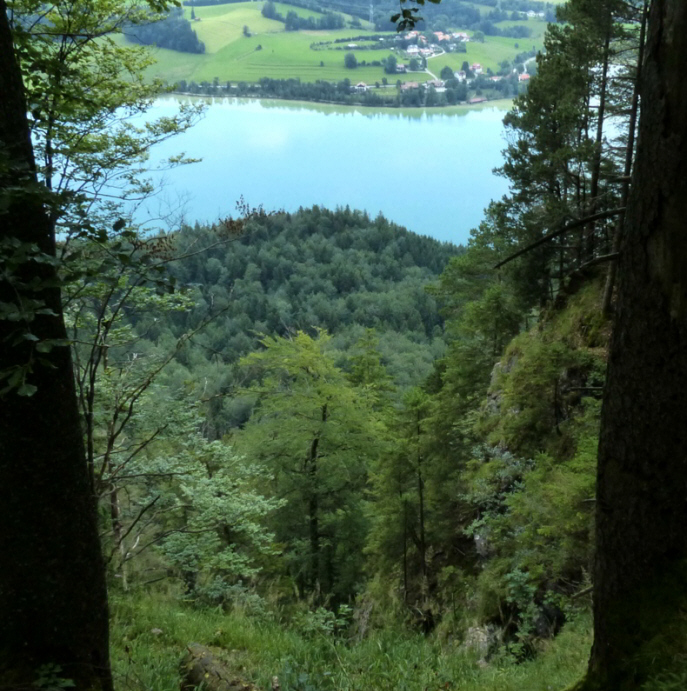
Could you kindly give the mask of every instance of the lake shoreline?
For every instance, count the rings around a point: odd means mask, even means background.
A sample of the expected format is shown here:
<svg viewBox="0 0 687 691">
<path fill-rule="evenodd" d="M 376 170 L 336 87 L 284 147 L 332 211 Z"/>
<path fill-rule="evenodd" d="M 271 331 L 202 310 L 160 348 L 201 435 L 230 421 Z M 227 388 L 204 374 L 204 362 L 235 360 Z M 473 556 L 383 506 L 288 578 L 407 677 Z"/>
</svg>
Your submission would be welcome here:
<svg viewBox="0 0 687 691">
<path fill-rule="evenodd" d="M 361 103 L 348 103 L 311 99 L 297 99 L 281 98 L 277 96 L 231 95 L 217 95 L 175 91 L 160 94 L 160 98 L 180 96 L 186 98 L 202 99 L 212 101 L 216 100 L 255 101 L 268 104 L 272 102 L 296 106 L 330 106 L 339 109 L 354 111 L 361 109 L 367 112 L 385 114 L 409 114 L 428 115 L 435 114 L 449 115 L 488 109 L 495 109 L 507 111 L 512 107 L 514 98 L 488 100 L 477 104 L 464 103 L 450 106 L 419 106 L 415 107 L 401 106 L 397 107 L 368 105 Z"/>
</svg>

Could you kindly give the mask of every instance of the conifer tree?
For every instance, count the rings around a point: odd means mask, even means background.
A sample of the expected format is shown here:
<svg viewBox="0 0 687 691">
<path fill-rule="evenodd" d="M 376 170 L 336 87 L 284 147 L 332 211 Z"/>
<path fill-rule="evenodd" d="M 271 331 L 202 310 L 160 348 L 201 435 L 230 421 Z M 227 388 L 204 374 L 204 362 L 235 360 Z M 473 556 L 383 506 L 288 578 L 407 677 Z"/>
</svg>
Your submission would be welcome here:
<svg viewBox="0 0 687 691">
<path fill-rule="evenodd" d="M 620 691 L 643 688 L 648 678 L 684 671 L 684 634 L 682 616 L 687 548 L 685 488 L 687 481 L 687 427 L 683 421 L 687 406 L 687 284 L 684 269 L 687 259 L 683 220 L 687 217 L 687 91 L 684 87 L 684 66 L 687 62 L 687 5 L 680 0 L 655 0 L 651 6 L 647 51 L 642 76 L 639 139 L 619 263 L 618 305 L 611 345 L 607 384 L 602 412 L 597 489 L 596 564 L 594 574 L 595 639 L 587 678 L 581 689 L 616 689 Z"/>
</svg>

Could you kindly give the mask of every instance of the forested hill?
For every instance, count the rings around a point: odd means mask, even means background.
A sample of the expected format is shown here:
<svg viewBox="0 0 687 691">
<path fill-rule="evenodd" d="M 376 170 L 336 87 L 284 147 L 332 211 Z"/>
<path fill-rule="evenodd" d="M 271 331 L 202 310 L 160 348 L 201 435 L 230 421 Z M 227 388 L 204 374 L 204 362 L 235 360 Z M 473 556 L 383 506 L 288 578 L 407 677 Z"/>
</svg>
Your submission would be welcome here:
<svg viewBox="0 0 687 691">
<path fill-rule="evenodd" d="M 208 380 L 208 395 L 231 387 L 233 372 L 227 366 L 257 347 L 260 334 L 284 336 L 300 330 L 313 334 L 316 329 L 324 329 L 334 336 L 333 346 L 345 351 L 359 340 L 367 328 L 374 328 L 380 341 L 379 346 L 384 361 L 398 387 L 419 384 L 431 371 L 434 359 L 444 353 L 443 324 L 435 298 L 426 291 L 426 286 L 437 279 L 451 257 L 460 254 L 461 248 L 410 232 L 379 216 L 373 220 L 365 213 L 347 209 L 331 211 L 315 207 L 294 213 L 258 217 L 248 222 L 239 237 L 227 237 L 221 226 L 186 228 L 176 236 L 180 253 L 190 255 L 172 265 L 177 284 L 195 289 L 193 310 L 168 316 L 155 315 L 140 325 L 148 340 L 159 342 L 169 330 L 176 336 L 194 329 L 210 314 L 217 314 L 178 355 L 178 363 L 191 371 L 193 377 Z M 243 418 L 237 410 L 218 422 L 221 431 Z M 197 253 L 204 246 L 211 249 Z"/>
</svg>

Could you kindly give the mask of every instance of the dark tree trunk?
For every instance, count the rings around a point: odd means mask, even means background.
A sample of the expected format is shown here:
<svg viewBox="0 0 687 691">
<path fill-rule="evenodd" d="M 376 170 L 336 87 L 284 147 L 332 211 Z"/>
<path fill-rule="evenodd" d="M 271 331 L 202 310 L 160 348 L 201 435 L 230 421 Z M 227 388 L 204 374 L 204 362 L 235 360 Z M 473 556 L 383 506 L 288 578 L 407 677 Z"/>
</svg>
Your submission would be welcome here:
<svg viewBox="0 0 687 691">
<path fill-rule="evenodd" d="M 421 565 L 422 587 L 423 594 L 425 594 L 428 587 L 428 579 L 426 535 L 425 514 L 424 480 L 422 470 L 423 457 L 420 448 L 420 443 L 422 432 L 420 422 L 420 414 L 418 410 L 417 417 L 417 443 L 418 447 L 417 452 L 417 465 L 416 469 L 419 507 L 419 528 L 420 532 L 419 545 Z"/>
<path fill-rule="evenodd" d="M 404 500 L 401 492 L 401 500 L 403 504 L 403 521 L 404 525 L 403 530 L 403 583 L 404 603 L 408 604 L 408 560 L 407 556 L 408 552 L 408 529 L 407 506 L 406 502 Z"/>
<path fill-rule="evenodd" d="M 319 588 L 320 558 L 319 529 L 319 517 L 318 496 L 315 489 L 310 495 L 308 507 L 308 514 L 310 545 L 311 574 L 310 581 L 310 586 L 313 592 L 317 592 Z M 311 473 L 314 475 L 318 469 L 315 463 L 311 468 Z"/>
<path fill-rule="evenodd" d="M 620 207 L 626 208 L 629 196 L 630 187 L 629 180 L 634 160 L 634 149 L 636 126 L 639 109 L 639 87 L 641 82 L 643 65 L 649 0 L 644 0 L 642 10 L 637 62 L 629 124 L 625 163 Z M 606 317 L 610 315 L 617 268 L 617 263 L 614 259 L 609 265 L 602 302 L 602 312 Z M 620 249 L 620 242 L 626 214 L 622 213 L 618 218 L 613 238 L 612 253 L 617 254 Z"/>
<path fill-rule="evenodd" d="M 78 690 L 106 691 L 112 688 L 108 656 L 108 618 L 104 571 L 97 531 L 94 499 L 90 491 L 68 346 L 55 347 L 47 356 L 50 366 L 37 362 L 33 342 L 22 337 L 28 330 L 41 341 L 66 338 L 58 288 L 54 287 L 54 269 L 48 264 L 25 260 L 13 272 L 14 286 L 4 275 L 0 281 L 0 301 L 17 305 L 30 299 L 41 300 L 55 315 L 38 315 L 30 324 L 0 319 L 0 370 L 13 370 L 34 359 L 29 381 L 38 388 L 32 396 L 19 396 L 16 388 L 0 397 L 0 620 L 0 687 L 11 689 L 31 689 L 39 668 L 49 664 L 60 665 L 56 677 L 73 680 Z M 36 178 L 27 121 L 23 85 L 14 53 L 4 0 L 0 0 L 0 193 L 9 203 L 0 216 L 0 240 L 34 244 L 45 255 L 56 256 L 53 229 Z M 34 280 L 34 290 L 24 284 Z"/>
<path fill-rule="evenodd" d="M 597 119 L 597 128 L 592 169 L 592 177 L 590 183 L 590 201 L 588 215 L 594 215 L 599 207 L 599 185 L 601 170 L 603 147 L 604 122 L 608 89 L 608 77 L 610 57 L 610 50 L 612 27 L 612 21 L 611 8 L 606 9 L 608 16 L 604 16 L 605 30 L 601 81 Z M 587 230 L 587 237 L 585 261 L 593 260 L 596 248 L 596 224 L 592 221 Z"/>
<path fill-rule="evenodd" d="M 684 663 L 685 630 L 684 617 L 687 544 L 687 94 L 684 72 L 687 61 L 687 3 L 683 0 L 654 0 L 649 21 L 649 34 L 641 88 L 642 103 L 637 155 L 619 261 L 618 309 L 611 346 L 607 385 L 602 414 L 598 472 L 594 618 L 595 636 L 588 677 L 582 688 L 623 690 L 638 689 L 646 677 Z"/>
<path fill-rule="evenodd" d="M 310 586 L 313 592 L 319 597 L 320 583 L 320 545 L 318 467 L 320 432 L 313 439 L 309 450 L 307 466 L 311 481 L 310 495 L 308 501 L 308 515 L 310 546 L 310 559 L 311 563 Z M 328 407 L 326 403 L 321 410 L 321 421 L 323 425 L 328 421 Z"/>
</svg>

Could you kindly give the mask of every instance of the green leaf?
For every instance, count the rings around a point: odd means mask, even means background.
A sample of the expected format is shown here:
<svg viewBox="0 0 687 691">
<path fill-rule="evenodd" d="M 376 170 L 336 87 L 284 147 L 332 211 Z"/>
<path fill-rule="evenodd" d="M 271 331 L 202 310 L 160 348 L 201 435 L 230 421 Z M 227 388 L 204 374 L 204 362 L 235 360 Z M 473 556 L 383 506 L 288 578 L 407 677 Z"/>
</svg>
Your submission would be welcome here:
<svg viewBox="0 0 687 691">
<path fill-rule="evenodd" d="M 20 396 L 29 397 L 35 394 L 38 388 L 34 385 L 23 382 L 16 392 Z"/>
</svg>

